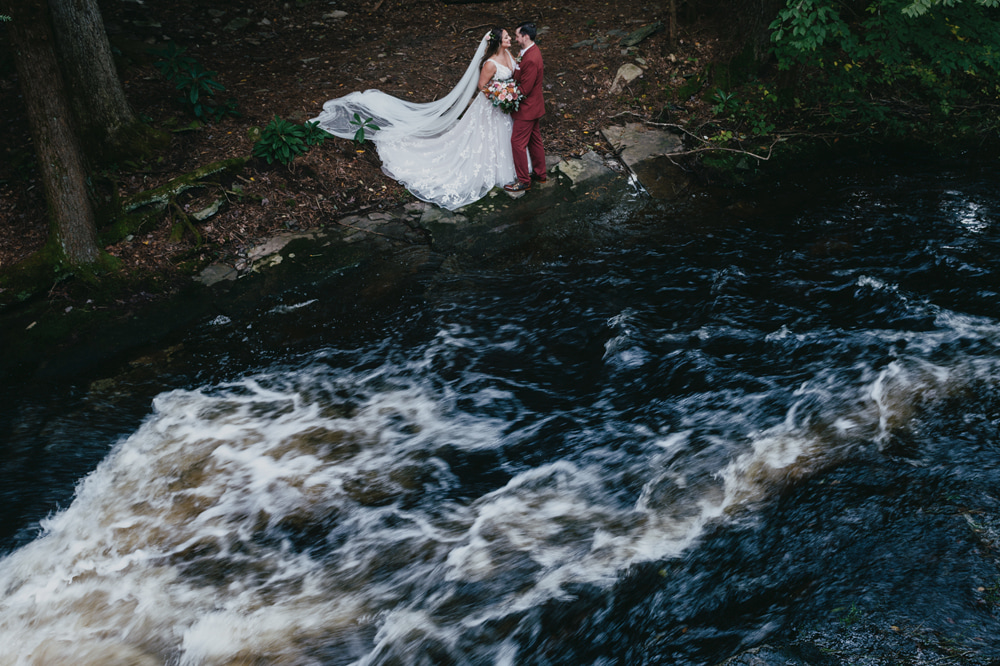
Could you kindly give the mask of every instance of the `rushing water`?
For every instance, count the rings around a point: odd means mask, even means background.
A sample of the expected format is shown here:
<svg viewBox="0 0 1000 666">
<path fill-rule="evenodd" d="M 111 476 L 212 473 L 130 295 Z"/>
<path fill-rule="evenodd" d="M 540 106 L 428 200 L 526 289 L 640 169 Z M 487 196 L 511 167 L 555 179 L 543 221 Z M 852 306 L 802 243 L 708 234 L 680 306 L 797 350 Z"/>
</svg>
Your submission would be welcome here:
<svg viewBox="0 0 1000 666">
<path fill-rule="evenodd" d="M 256 314 L 209 316 L 169 349 L 159 350 L 161 369 L 144 373 L 140 358 L 110 381 L 40 389 L 17 403 L 2 480 L 7 554 L 0 564 L 0 664 L 453 664 L 713 663 L 749 646 L 844 618 L 844 610 L 883 618 L 901 632 L 917 626 L 980 656 L 1000 656 L 1000 570 L 995 559 L 1000 498 L 1000 196 L 993 164 L 915 170 L 886 164 L 854 175 L 834 174 L 807 188 L 793 183 L 728 206 L 640 202 L 566 229 L 588 228 L 587 242 L 556 233 L 524 258 L 458 271 L 412 275 L 409 285 L 354 317 L 328 285 L 300 288 L 263 303 Z"/>
</svg>

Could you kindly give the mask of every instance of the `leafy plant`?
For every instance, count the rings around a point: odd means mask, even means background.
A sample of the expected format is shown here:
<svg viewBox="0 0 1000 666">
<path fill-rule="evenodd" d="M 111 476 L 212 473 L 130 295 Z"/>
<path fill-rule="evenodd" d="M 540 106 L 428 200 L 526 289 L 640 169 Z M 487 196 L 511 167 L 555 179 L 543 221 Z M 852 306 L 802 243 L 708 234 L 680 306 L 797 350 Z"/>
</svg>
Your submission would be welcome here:
<svg viewBox="0 0 1000 666">
<path fill-rule="evenodd" d="M 217 91 L 221 91 L 225 89 L 223 85 L 214 79 L 218 72 L 205 70 L 195 62 L 190 68 L 180 73 L 176 80 L 176 89 L 182 91 L 181 102 L 188 104 L 197 118 L 201 118 L 209 114 L 207 100 Z"/>
<path fill-rule="evenodd" d="M 902 9 L 903 13 L 909 16 L 918 16 L 924 14 L 934 6 L 941 4 L 950 5 L 954 3 L 954 0 L 914 0 Z M 996 7 L 1000 6 L 1000 0 L 977 0 L 978 4 L 987 7 Z"/>
<path fill-rule="evenodd" d="M 864 14 L 846 14 L 843 3 L 832 0 L 789 0 L 771 26 L 771 38 L 780 68 L 792 72 L 798 79 L 798 102 L 822 124 L 848 125 L 857 130 L 901 134 L 920 132 L 932 135 L 958 117 L 965 128 L 996 126 L 994 109 L 1000 95 L 993 83 L 1000 72 L 1000 0 L 867 0 Z"/>
<path fill-rule="evenodd" d="M 321 145 L 329 135 L 326 131 L 321 129 L 317 122 L 309 122 L 299 125 L 275 116 L 262 132 L 260 138 L 255 144 L 253 150 L 253 155 L 264 159 L 270 164 L 277 161 L 287 166 L 297 156 L 306 153 L 313 145 Z"/>
<path fill-rule="evenodd" d="M 728 116 L 733 114 L 739 107 L 739 101 L 734 93 L 729 93 L 717 88 L 711 99 L 713 104 L 712 111 L 717 115 L 724 115 Z"/>
<path fill-rule="evenodd" d="M 195 59 L 185 54 L 186 49 L 172 43 L 165 51 L 156 66 L 167 79 L 175 84 L 175 88 L 182 92 L 178 102 L 188 107 L 198 120 L 208 119 L 219 120 L 227 115 L 239 116 L 234 99 L 230 99 L 221 104 L 214 101 L 214 94 L 225 90 L 224 86 L 215 79 L 217 72 L 204 69 Z"/>
<path fill-rule="evenodd" d="M 354 113 L 353 118 L 348 122 L 353 126 L 357 127 L 353 140 L 356 144 L 361 145 L 365 143 L 366 139 L 366 130 L 372 130 L 376 131 L 382 129 L 374 123 L 372 118 L 367 118 L 363 119 L 358 113 Z"/>
<path fill-rule="evenodd" d="M 176 82 L 182 74 L 190 69 L 197 62 L 194 58 L 184 55 L 186 48 L 179 46 L 175 43 L 171 41 L 161 56 L 161 58 L 155 65 L 166 79 L 172 82 Z"/>
</svg>

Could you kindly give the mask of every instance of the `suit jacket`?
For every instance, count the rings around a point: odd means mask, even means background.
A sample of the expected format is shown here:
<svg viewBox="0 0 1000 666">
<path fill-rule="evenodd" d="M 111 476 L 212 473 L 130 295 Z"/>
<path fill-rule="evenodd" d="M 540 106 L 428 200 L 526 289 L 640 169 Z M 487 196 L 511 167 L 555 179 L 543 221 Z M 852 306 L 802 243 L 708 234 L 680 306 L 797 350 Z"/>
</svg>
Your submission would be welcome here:
<svg viewBox="0 0 1000 666">
<path fill-rule="evenodd" d="M 514 77 L 525 97 L 520 103 L 518 111 L 512 113 L 511 117 L 516 120 L 524 120 L 531 121 L 541 117 L 545 114 L 543 95 L 543 79 L 544 69 L 543 60 L 537 44 L 526 51 L 523 55 L 518 68 L 514 73 Z"/>
</svg>

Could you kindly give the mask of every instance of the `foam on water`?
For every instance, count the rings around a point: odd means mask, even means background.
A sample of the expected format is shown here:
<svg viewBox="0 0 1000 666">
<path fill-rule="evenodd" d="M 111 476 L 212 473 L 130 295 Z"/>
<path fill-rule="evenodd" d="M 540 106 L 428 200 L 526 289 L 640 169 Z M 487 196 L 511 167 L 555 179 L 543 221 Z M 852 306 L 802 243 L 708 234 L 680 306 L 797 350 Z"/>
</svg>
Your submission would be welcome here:
<svg viewBox="0 0 1000 666">
<path fill-rule="evenodd" d="M 631 564 L 677 556 L 692 545 L 710 521 L 731 519 L 793 480 L 849 455 L 858 446 L 879 445 L 909 423 L 921 403 L 945 398 L 972 385 L 995 386 L 999 354 L 967 354 L 954 346 L 960 337 L 995 351 L 1000 344 L 997 322 L 944 311 L 912 297 L 906 307 L 932 313 L 936 328 L 928 331 L 756 331 L 763 345 L 801 345 L 842 336 L 907 342 L 886 363 L 820 368 L 796 386 L 764 385 L 756 391 L 720 386 L 676 397 L 670 406 L 679 414 L 671 428 L 655 429 L 623 419 L 606 396 L 591 405 L 603 422 L 566 434 L 561 452 L 528 467 L 504 462 L 508 448 L 529 445 L 555 418 L 530 413 L 513 389 L 471 370 L 462 390 L 436 376 L 478 345 L 466 326 L 447 326 L 408 361 L 332 371 L 325 363 L 267 373 L 230 384 L 160 394 L 148 419 L 81 483 L 72 506 L 42 522 L 42 536 L 0 561 L 0 664 L 119 663 L 227 664 L 262 659 L 295 664 L 324 663 L 324 654 L 362 663 L 412 659 L 428 641 L 461 655 L 464 636 L 496 619 L 513 618 L 512 626 L 478 649 L 496 663 L 517 663 L 511 631 L 530 608 L 571 594 L 574 585 L 611 586 Z M 612 333 L 601 360 L 611 372 L 635 372 L 656 358 L 647 346 L 673 343 L 659 331 L 646 331 L 639 313 L 629 310 L 607 322 Z M 493 485 L 477 486 L 452 464 L 455 455 L 491 454 Z M 858 287 L 898 295 L 898 288 L 862 277 Z M 701 327 L 694 336 L 710 341 L 721 329 Z M 514 328 L 500 332 L 500 348 L 519 335 Z M 779 418 L 772 418 L 773 403 L 784 405 Z"/>
</svg>

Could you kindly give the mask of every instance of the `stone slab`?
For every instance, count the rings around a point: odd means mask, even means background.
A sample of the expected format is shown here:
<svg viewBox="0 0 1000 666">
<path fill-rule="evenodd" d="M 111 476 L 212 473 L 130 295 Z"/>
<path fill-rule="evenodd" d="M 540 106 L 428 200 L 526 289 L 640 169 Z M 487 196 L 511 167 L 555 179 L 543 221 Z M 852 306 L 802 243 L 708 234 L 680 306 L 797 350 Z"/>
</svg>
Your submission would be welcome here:
<svg viewBox="0 0 1000 666">
<path fill-rule="evenodd" d="M 631 168 L 639 162 L 657 156 L 681 151 L 683 147 L 681 138 L 671 133 L 655 128 L 651 128 L 639 123 L 629 123 L 623 126 L 612 126 L 601 130 L 602 134 L 620 156 L 623 162 Z"/>
<path fill-rule="evenodd" d="M 574 186 L 592 180 L 612 177 L 615 173 L 605 163 L 603 158 L 593 151 L 591 151 L 577 159 L 571 159 L 562 161 L 555 167 L 564 175 L 570 179 Z"/>
</svg>

